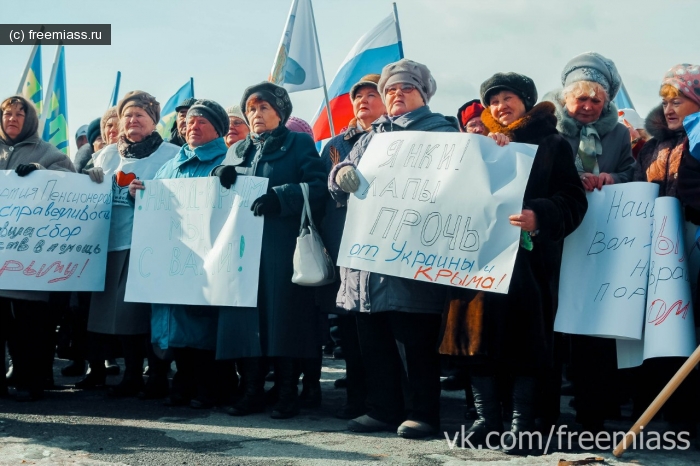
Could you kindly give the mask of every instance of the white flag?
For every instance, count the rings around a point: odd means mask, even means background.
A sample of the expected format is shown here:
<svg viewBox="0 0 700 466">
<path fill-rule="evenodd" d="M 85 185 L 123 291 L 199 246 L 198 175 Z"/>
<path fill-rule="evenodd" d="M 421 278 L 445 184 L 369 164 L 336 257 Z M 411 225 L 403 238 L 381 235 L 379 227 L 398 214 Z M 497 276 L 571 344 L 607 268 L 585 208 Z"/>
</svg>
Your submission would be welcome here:
<svg viewBox="0 0 700 466">
<path fill-rule="evenodd" d="M 273 66 L 268 80 L 285 88 L 289 92 L 293 92 L 319 88 L 323 86 L 322 70 L 317 41 L 311 0 L 293 0 L 288 18 Z"/>
</svg>

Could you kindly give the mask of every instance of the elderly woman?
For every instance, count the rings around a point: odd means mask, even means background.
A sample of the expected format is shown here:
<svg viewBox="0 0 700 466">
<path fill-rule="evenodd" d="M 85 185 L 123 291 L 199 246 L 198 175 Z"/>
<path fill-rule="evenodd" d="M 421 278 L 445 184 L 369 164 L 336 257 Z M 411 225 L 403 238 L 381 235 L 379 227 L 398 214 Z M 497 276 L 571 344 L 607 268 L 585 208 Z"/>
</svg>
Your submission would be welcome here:
<svg viewBox="0 0 700 466">
<path fill-rule="evenodd" d="M 436 350 L 445 295 L 445 287 L 407 279 L 341 267 L 341 284 L 337 299 L 337 307 L 356 314 L 360 345 L 367 384 L 367 413 L 348 422 L 349 430 L 357 432 L 371 432 L 397 429 L 398 436 L 409 438 L 429 437 L 439 431 L 440 363 Z M 436 92 L 436 84 L 429 70 L 425 65 L 406 59 L 384 66 L 376 88 L 384 101 L 387 115 L 381 117 L 372 123 L 371 130 L 362 135 L 345 161 L 334 166 L 329 177 L 329 187 L 334 199 L 343 204 L 348 203 L 348 194 L 357 191 L 359 183 L 356 167 L 373 137 L 377 133 L 396 131 L 459 132 L 456 119 L 432 112 L 428 106 L 429 100 Z"/>
<path fill-rule="evenodd" d="M 543 98 L 556 106 L 557 128 L 560 133 L 571 145 L 577 169 L 584 187 L 588 192 L 606 185 L 631 181 L 634 171 L 634 162 L 629 131 L 626 126 L 618 122 L 618 109 L 612 101 L 621 86 L 621 80 L 614 63 L 596 52 L 588 52 L 575 57 L 565 65 L 561 78 L 563 89 L 549 93 Z M 577 415 L 576 419 L 586 431 L 597 432 L 602 431 L 604 418 L 616 415 L 617 407 L 617 395 L 614 381 L 617 375 L 615 340 L 579 335 L 570 335 L 571 380 L 573 384 Z M 611 382 L 605 385 L 598 383 L 601 377 Z M 556 410 L 558 413 L 559 399 L 556 395 Z M 560 375 L 555 384 L 560 385 Z"/>
<path fill-rule="evenodd" d="M 246 138 L 250 131 L 240 106 L 238 104 L 231 106 L 226 110 L 229 120 L 228 131 L 224 137 L 224 141 L 227 147 L 229 147 L 235 143 Z"/>
<path fill-rule="evenodd" d="M 91 299 L 88 326 L 94 340 L 90 364 L 91 372 L 79 387 L 86 388 L 104 385 L 105 377 L 103 361 L 113 355 L 103 353 L 108 341 L 118 339 L 126 365 L 122 381 L 110 389 L 110 395 L 117 397 L 134 396 L 143 391 L 146 398 L 167 396 L 167 366 L 153 358 L 149 362 L 151 374 L 145 388 L 142 375 L 150 331 L 150 305 L 145 303 L 124 302 L 133 225 L 134 207 L 128 192 L 132 180 L 151 180 L 162 166 L 178 153 L 179 147 L 164 142 L 155 129 L 160 117 L 160 104 L 154 97 L 144 91 L 131 91 L 116 105 L 122 130 L 117 142 L 104 148 L 95 160 L 95 167 L 86 171 L 92 180 L 100 183 L 106 178 L 112 185 L 113 203 L 108 244 L 107 267 L 104 292 L 93 292 Z"/>
<path fill-rule="evenodd" d="M 265 407 L 264 386 L 268 358 L 272 359 L 279 396 L 270 416 L 276 419 L 290 418 L 299 412 L 297 385 L 298 376 L 297 359 L 316 357 L 320 342 L 319 317 L 311 290 L 292 283 L 294 253 L 304 199 L 299 183 L 307 183 L 312 211 L 322 210 L 327 195 L 323 165 L 309 135 L 289 131 L 284 125 L 292 111 L 292 104 L 285 89 L 267 81 L 246 88 L 240 104 L 250 128 L 248 136 L 230 147 L 223 166 L 216 168 L 213 173 L 225 188 L 231 188 L 238 174 L 268 178 L 268 192 L 253 202 L 250 208 L 256 216 L 264 216 L 257 308 L 220 308 L 217 349 L 217 359 L 241 359 L 243 397 L 227 411 L 232 415 L 240 416 L 263 411 Z"/>
<path fill-rule="evenodd" d="M 94 161 L 99 155 L 101 150 L 105 147 L 112 144 L 116 144 L 118 140 L 119 130 L 119 119 L 116 106 L 109 108 L 99 120 L 99 136 L 93 145 L 95 151 L 92 155 L 90 160 L 85 165 L 83 170 L 88 170 L 94 167 Z"/>
<path fill-rule="evenodd" d="M 679 198 L 685 214 L 685 242 L 687 250 L 692 250 L 688 245 L 697 244 L 696 232 L 700 223 L 700 163 L 691 153 L 691 140 L 698 141 L 697 126 L 694 134 L 683 126 L 698 118 L 700 108 L 700 65 L 678 64 L 665 73 L 659 93 L 662 103 L 652 110 L 646 120 L 646 130 L 652 137 L 644 146 L 639 154 L 634 177 L 635 181 L 647 181 L 659 184 L 659 196 L 671 196 Z M 686 359 L 666 357 L 646 360 L 639 370 L 640 380 L 644 380 L 634 398 L 635 409 L 640 410 L 648 404 Z M 682 384 L 663 409 L 665 419 L 683 430 L 695 430 L 697 398 L 697 376 L 693 375 Z M 696 280 L 698 276 L 698 254 L 689 254 L 689 270 L 694 302 L 697 310 L 697 297 Z"/>
<path fill-rule="evenodd" d="M 0 381 L 0 394 L 7 393 L 4 365 L 5 336 L 10 338 L 17 392 L 15 397 L 19 401 L 32 401 L 42 396 L 46 378 L 51 375 L 55 341 L 52 315 L 48 303 L 50 293 L 39 291 L 22 291 L 0 290 L 0 333 L 3 333 L 0 343 L 3 349 L 2 370 Z M 38 118 L 34 105 L 21 96 L 15 96 L 5 99 L 0 105 L 2 116 L 0 123 L 0 170 L 13 170 L 20 176 L 28 176 L 33 170 L 44 169 L 71 172 L 75 171 L 70 159 L 50 144 L 42 140 L 38 134 Z"/>
<path fill-rule="evenodd" d="M 503 427 L 496 385 L 496 376 L 507 374 L 514 377 L 512 422 L 511 429 L 515 434 L 534 431 L 535 380 L 547 372 L 552 364 L 553 325 L 556 308 L 560 264 L 564 238 L 578 227 L 588 209 L 585 193 L 575 165 L 570 143 L 556 132 L 555 106 L 550 101 L 534 105 L 537 99 L 536 87 L 530 78 L 516 73 L 497 73 L 481 85 L 481 101 L 486 107 L 482 119 L 491 137 L 501 145 L 510 141 L 539 145 L 525 190 L 522 212 L 509 216 L 511 225 L 520 229 L 521 238 L 508 295 L 468 291 L 454 291 L 445 319 L 447 324 L 440 352 L 455 356 L 464 356 L 463 362 L 470 365 L 471 381 L 478 418 L 470 429 L 473 445 L 484 445 L 488 432 L 501 432 Z"/>
</svg>

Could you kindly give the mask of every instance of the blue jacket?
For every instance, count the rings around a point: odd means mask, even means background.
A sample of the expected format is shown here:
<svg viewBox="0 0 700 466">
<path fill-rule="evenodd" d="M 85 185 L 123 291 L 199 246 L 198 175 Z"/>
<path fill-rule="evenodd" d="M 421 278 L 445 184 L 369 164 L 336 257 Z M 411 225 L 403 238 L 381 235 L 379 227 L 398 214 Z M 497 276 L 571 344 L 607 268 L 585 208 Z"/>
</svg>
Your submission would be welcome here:
<svg viewBox="0 0 700 466">
<path fill-rule="evenodd" d="M 218 307 L 164 304 L 152 304 L 151 331 L 151 341 L 158 344 L 161 349 L 189 347 L 199 349 L 212 350 L 216 348 L 218 317 Z M 208 176 L 212 169 L 221 164 L 226 155 L 227 148 L 222 137 L 203 145 L 192 149 L 186 144 L 181 147 L 177 155 L 160 168 L 153 179 L 166 179 L 200 177 Z"/>
</svg>

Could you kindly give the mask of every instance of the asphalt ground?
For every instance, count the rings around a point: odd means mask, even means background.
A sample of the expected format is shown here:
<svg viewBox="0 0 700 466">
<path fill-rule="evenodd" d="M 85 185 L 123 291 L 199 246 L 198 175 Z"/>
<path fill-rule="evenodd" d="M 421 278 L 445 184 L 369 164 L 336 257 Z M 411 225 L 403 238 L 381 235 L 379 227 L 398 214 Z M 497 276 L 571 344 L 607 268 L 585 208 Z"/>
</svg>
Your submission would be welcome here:
<svg viewBox="0 0 700 466">
<path fill-rule="evenodd" d="M 489 466 L 506 465 L 556 465 L 560 459 L 575 460 L 601 456 L 605 462 L 596 464 L 674 465 L 700 465 L 700 454 L 697 439 L 692 438 L 686 449 L 664 450 L 654 443 L 648 443 L 653 431 L 665 431 L 665 423 L 655 421 L 644 430 L 649 448 L 630 450 L 620 459 L 613 457 L 610 448 L 599 450 L 567 449 L 565 435 L 563 449 L 556 450 L 556 435 L 552 439 L 547 455 L 523 457 L 510 456 L 499 450 L 474 450 L 461 447 L 460 432 L 463 424 L 467 429 L 472 422 L 464 420 L 464 392 L 442 392 L 442 435 L 430 440 L 405 440 L 393 433 L 355 434 L 345 430 L 346 422 L 332 416 L 344 401 L 344 390 L 333 388 L 333 382 L 344 373 L 344 362 L 326 358 L 322 375 L 323 403 L 319 409 L 305 410 L 297 417 L 286 420 L 274 420 L 266 413 L 237 418 L 227 415 L 223 408 L 196 410 L 186 407 L 164 407 L 162 400 L 110 399 L 104 391 L 83 391 L 71 389 L 47 392 L 45 399 L 30 403 L 20 403 L 10 399 L 0 399 L 0 465 L 100 465 L 111 464 L 146 465 L 372 465 L 378 464 L 454 466 L 487 462 Z M 562 397 L 562 423 L 565 434 L 577 429 L 568 397 Z M 623 418 L 605 425 L 615 431 L 625 431 L 633 424 L 626 406 Z M 80 378 L 61 377 L 60 370 L 68 361 L 57 360 L 55 366 L 56 384 L 70 386 Z M 121 376 L 108 377 L 108 383 L 116 384 Z"/>
</svg>

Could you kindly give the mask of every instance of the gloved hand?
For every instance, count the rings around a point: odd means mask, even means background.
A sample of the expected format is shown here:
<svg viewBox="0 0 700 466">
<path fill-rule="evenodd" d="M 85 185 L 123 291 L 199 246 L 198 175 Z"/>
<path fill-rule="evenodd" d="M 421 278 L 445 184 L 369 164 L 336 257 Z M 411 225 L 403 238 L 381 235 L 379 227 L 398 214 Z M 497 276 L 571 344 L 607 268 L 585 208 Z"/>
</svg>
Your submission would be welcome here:
<svg viewBox="0 0 700 466">
<path fill-rule="evenodd" d="M 344 192 L 348 193 L 352 193 L 356 192 L 359 188 L 360 184 L 360 180 L 357 174 L 355 167 L 350 165 L 340 168 L 337 173 L 335 181 Z"/>
<path fill-rule="evenodd" d="M 98 183 L 102 183 L 104 180 L 104 170 L 100 167 L 95 167 L 90 169 L 83 169 L 82 172 L 83 174 L 87 174 L 93 182 Z"/>
<path fill-rule="evenodd" d="M 254 216 L 273 215 L 278 215 L 281 211 L 281 204 L 277 195 L 274 191 L 270 190 L 269 192 L 263 195 L 254 201 L 250 210 L 254 212 Z"/>
<path fill-rule="evenodd" d="M 18 176 L 23 177 L 36 170 L 39 168 L 36 164 L 21 164 L 16 167 L 15 171 Z"/>
<path fill-rule="evenodd" d="M 212 176 L 218 176 L 221 184 L 221 185 L 227 189 L 230 189 L 235 182 L 237 177 L 237 172 L 234 166 L 226 165 L 228 166 L 220 166 L 215 168 L 212 173 Z"/>
</svg>

